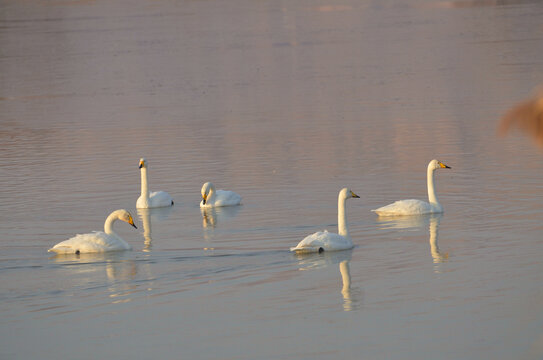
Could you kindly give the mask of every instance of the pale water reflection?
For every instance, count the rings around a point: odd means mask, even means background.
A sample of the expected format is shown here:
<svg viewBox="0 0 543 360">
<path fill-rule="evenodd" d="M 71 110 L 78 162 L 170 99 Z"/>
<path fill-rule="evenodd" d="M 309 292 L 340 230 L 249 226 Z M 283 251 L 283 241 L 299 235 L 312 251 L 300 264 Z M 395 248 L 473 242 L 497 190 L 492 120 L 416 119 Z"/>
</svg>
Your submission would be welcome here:
<svg viewBox="0 0 543 360">
<path fill-rule="evenodd" d="M 230 359 L 455 359 L 531 360 L 542 359 L 543 255 L 543 163 L 540 152 L 523 136 L 495 137 L 497 120 L 543 80 L 542 3 L 537 1 L 456 1 L 406 0 L 321 2 L 261 0 L 153 1 L 144 0 L 48 1 L 29 0 L 0 2 L 0 176 L 0 359 L 9 359 Z M 141 155 L 152 160 L 151 189 L 167 190 L 176 205 L 165 211 L 138 212 L 144 229 L 115 228 L 134 250 L 91 258 L 50 257 L 46 249 L 80 232 L 96 228 L 113 209 L 125 208 L 133 214 L 142 187 L 135 162 Z M 455 169 L 439 173 L 439 198 L 446 210 L 442 217 L 381 222 L 370 210 L 400 198 L 426 199 L 423 171 L 429 159 L 442 159 Z M 355 189 L 361 199 L 349 205 L 349 228 L 354 250 L 300 258 L 287 251 L 308 234 L 337 227 L 337 190 L 345 186 Z M 243 207 L 201 212 L 199 190 L 208 178 L 243 195 Z"/>
<path fill-rule="evenodd" d="M 162 207 L 160 208 L 137 208 L 138 215 L 141 221 L 143 228 L 144 246 L 142 251 L 147 252 L 152 251 L 152 220 L 158 222 L 166 220 L 170 215 L 173 209 L 172 207 Z"/>
<path fill-rule="evenodd" d="M 431 253 L 434 263 L 438 264 L 448 260 L 449 256 L 448 252 L 444 252 L 440 251 L 438 243 L 438 230 L 442 215 L 430 216 L 429 226 L 430 240 L 429 239 L 430 245 Z"/>
<path fill-rule="evenodd" d="M 438 241 L 438 232 L 440 223 L 444 215 L 440 214 L 416 215 L 408 216 L 377 217 L 376 222 L 380 229 L 387 230 L 397 230 L 414 232 L 418 232 L 425 227 L 428 227 L 429 236 L 430 252 L 434 263 L 440 263 L 447 260 L 449 256 L 448 252 L 443 253 L 439 248 Z"/>
<path fill-rule="evenodd" d="M 344 250 L 342 251 L 335 251 L 323 252 L 319 254 L 295 253 L 295 255 L 298 260 L 299 270 L 302 271 L 316 271 L 324 269 L 330 269 L 339 263 L 339 270 L 341 278 L 341 288 L 340 292 L 343 297 L 343 301 L 342 305 L 344 311 L 350 311 L 359 309 L 362 303 L 362 292 L 360 287 L 351 285 L 350 263 L 353 250 Z"/>
<path fill-rule="evenodd" d="M 207 208 L 205 207 L 201 207 L 200 210 L 202 217 L 202 225 L 204 229 L 212 229 L 219 225 L 219 223 L 232 219 L 237 216 L 241 208 L 240 206 L 228 206 L 224 207 L 211 207 Z"/>
<path fill-rule="evenodd" d="M 50 258 L 53 262 L 61 266 L 65 270 L 64 277 L 78 278 L 78 286 L 84 291 L 91 289 L 97 285 L 97 281 L 103 277 L 105 286 L 112 304 L 130 302 L 132 298 L 132 294 L 137 291 L 138 286 L 134 280 L 139 276 L 142 277 L 140 266 L 136 261 L 122 252 L 112 252 L 108 253 L 95 253 L 60 255 L 56 255 Z M 147 266 L 144 272 L 149 277 L 149 269 Z"/>
</svg>

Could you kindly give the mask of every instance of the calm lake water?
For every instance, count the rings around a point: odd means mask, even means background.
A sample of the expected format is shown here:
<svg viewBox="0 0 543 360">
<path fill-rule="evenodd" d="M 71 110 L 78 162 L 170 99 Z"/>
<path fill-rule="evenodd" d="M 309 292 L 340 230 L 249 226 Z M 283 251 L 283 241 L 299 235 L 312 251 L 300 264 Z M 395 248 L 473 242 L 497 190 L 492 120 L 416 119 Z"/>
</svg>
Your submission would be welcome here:
<svg viewBox="0 0 543 360">
<path fill-rule="evenodd" d="M 0 359 L 543 359 L 543 153 L 521 135 L 498 139 L 494 133 L 501 114 L 530 94 L 543 80 L 543 5 L 538 1 L 280 1 L 220 0 L 197 1 L 142 0 L 6 1 L 0 2 L 0 176 Z M 121 222 L 114 228 L 135 250 L 105 255 L 53 256 L 46 249 L 78 233 L 101 230 L 107 214 L 124 207 L 135 215 L 138 231 Z M 345 185 L 361 196 L 346 203 L 354 250 L 301 257 L 287 251 L 310 233 L 325 229 L 337 231 L 337 193 Z M 453 168 L 436 172 L 437 193 L 446 213 L 440 216 L 379 219 L 370 210 L 402 198 L 426 198 L 426 165 L 435 157 Z M 151 190 L 166 190 L 176 199 L 174 208 L 139 211 L 134 207 L 140 191 L 139 157 L 148 159 Z M 243 195 L 243 206 L 200 212 L 200 188 L 206 180 Z"/>
</svg>

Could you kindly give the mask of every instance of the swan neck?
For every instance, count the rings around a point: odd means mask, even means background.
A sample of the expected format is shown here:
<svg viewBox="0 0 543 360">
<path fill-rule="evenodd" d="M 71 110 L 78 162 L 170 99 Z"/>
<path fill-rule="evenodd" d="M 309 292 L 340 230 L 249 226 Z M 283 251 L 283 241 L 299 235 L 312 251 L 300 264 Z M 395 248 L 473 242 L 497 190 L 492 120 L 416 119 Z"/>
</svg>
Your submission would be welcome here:
<svg viewBox="0 0 543 360">
<path fill-rule="evenodd" d="M 143 167 L 141 169 L 141 196 L 145 198 L 146 199 L 148 199 L 149 195 L 148 177 L 147 174 L 147 168 Z"/>
<path fill-rule="evenodd" d="M 119 219 L 118 215 L 115 213 L 111 213 L 107 218 L 104 225 L 104 232 L 107 234 L 115 234 L 113 230 L 113 225 L 115 221 Z"/>
<path fill-rule="evenodd" d="M 206 203 L 210 204 L 214 204 L 215 202 L 216 192 L 215 194 L 215 189 L 211 187 L 208 194 Z"/>
<path fill-rule="evenodd" d="M 345 198 L 340 195 L 338 198 L 338 234 L 348 238 L 349 237 L 349 233 L 347 225 L 346 216 L 346 198 Z"/>
<path fill-rule="evenodd" d="M 428 196 L 429 202 L 432 204 L 438 204 L 438 200 L 435 192 L 434 177 L 434 173 L 435 169 L 431 166 L 429 165 L 427 172 L 427 178 Z"/>
</svg>

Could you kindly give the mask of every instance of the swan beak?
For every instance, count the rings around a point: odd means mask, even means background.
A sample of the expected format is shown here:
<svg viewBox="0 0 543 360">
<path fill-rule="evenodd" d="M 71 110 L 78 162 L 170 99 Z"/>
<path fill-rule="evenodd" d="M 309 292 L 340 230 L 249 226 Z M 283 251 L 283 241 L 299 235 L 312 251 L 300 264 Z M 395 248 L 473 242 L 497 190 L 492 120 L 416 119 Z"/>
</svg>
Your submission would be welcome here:
<svg viewBox="0 0 543 360">
<path fill-rule="evenodd" d="M 351 197 L 354 198 L 360 198 L 360 196 L 359 196 L 353 192 L 351 190 Z"/>
<path fill-rule="evenodd" d="M 440 162 L 439 161 L 439 166 L 440 164 L 441 168 L 446 168 L 451 169 L 451 167 Z"/>
<path fill-rule="evenodd" d="M 144 163 L 145 162 L 141 161 L 139 163 L 139 169 L 143 168 L 144 167 Z"/>
<path fill-rule="evenodd" d="M 205 193 L 203 196 L 202 194 L 203 201 L 202 199 L 202 204 L 205 205 L 207 200 L 207 196 Z"/>
<path fill-rule="evenodd" d="M 137 226 L 135 225 L 133 220 L 132 217 L 130 217 L 128 223 L 133 226 L 133 227 L 137 229 Z"/>
</svg>

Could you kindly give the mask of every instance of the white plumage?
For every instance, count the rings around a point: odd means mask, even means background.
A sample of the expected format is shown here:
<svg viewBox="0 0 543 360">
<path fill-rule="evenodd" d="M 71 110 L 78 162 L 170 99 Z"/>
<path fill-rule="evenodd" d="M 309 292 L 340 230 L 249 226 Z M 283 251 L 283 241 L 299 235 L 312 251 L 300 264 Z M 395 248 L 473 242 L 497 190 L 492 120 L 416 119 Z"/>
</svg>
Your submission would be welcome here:
<svg viewBox="0 0 543 360">
<path fill-rule="evenodd" d="M 199 207 L 214 207 L 229 206 L 240 205 L 242 199 L 240 195 L 232 191 L 220 190 L 215 190 L 215 186 L 210 182 L 206 182 L 201 189 L 202 200 Z"/>
<path fill-rule="evenodd" d="M 151 192 L 149 191 L 148 180 L 147 167 L 148 169 L 147 161 L 143 158 L 141 158 L 139 164 L 141 175 L 141 196 L 137 199 L 136 208 L 149 208 L 168 207 L 174 204 L 172 197 L 166 192 L 162 191 Z"/>
<path fill-rule="evenodd" d="M 435 192 L 434 179 L 434 170 L 441 168 L 450 168 L 450 167 L 435 159 L 428 164 L 427 173 L 428 202 L 415 199 L 401 200 L 374 210 L 372 210 L 380 216 L 416 215 L 435 213 L 443 213 L 443 206 L 439 203 Z"/>
<path fill-rule="evenodd" d="M 112 212 L 107 218 L 104 225 L 104 232 L 100 231 L 83 234 L 79 234 L 67 240 L 61 242 L 57 244 L 52 248 L 47 251 L 59 254 L 70 254 L 93 253 L 99 253 L 112 251 L 129 250 L 133 248 L 112 230 L 112 226 L 116 220 L 121 220 L 130 224 L 135 228 L 137 228 L 130 213 L 123 209 Z"/>
<path fill-rule="evenodd" d="M 353 247 L 353 243 L 349 234 L 346 219 L 346 200 L 349 198 L 358 198 L 360 197 L 347 188 L 343 188 L 339 193 L 338 200 L 338 234 L 325 231 L 317 232 L 304 238 L 296 247 L 292 247 L 290 250 L 299 253 L 303 253 L 329 251 L 336 251 L 350 249 Z"/>
</svg>

